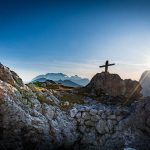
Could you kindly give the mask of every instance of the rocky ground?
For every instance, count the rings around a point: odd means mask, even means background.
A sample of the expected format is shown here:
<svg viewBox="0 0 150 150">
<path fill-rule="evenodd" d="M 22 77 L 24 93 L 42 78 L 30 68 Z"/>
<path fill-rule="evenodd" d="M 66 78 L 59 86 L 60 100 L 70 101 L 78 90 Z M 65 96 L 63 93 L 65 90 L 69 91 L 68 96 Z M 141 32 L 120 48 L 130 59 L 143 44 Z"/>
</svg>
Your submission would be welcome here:
<svg viewBox="0 0 150 150">
<path fill-rule="evenodd" d="M 80 149 L 95 150 L 122 150 L 128 147 L 134 148 L 138 150 L 146 150 L 150 149 L 150 98 L 137 98 L 129 105 L 120 105 L 122 104 L 113 105 L 102 103 L 87 96 L 78 94 L 79 89 L 74 89 L 55 84 L 51 81 L 47 81 L 46 83 L 31 83 L 27 85 L 24 84 L 17 74 L 1 64 L 0 67 L 0 150 L 42 150 L 65 149 L 72 149 L 76 150 Z"/>
</svg>

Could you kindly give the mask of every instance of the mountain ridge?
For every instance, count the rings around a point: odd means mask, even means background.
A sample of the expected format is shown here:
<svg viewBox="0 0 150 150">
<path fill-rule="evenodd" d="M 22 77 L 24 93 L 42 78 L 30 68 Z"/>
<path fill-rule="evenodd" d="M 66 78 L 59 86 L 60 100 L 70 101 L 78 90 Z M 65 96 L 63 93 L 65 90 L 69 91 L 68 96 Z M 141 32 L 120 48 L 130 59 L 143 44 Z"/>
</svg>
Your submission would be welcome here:
<svg viewBox="0 0 150 150">
<path fill-rule="evenodd" d="M 60 80 L 56 82 L 62 84 L 65 86 L 75 87 L 79 87 L 81 86 L 69 80 Z"/>
<path fill-rule="evenodd" d="M 48 80 L 59 81 L 60 80 L 64 81 L 65 80 L 69 80 L 75 83 L 76 84 L 81 85 L 79 86 L 84 86 L 88 84 L 90 81 L 88 78 L 82 78 L 79 76 L 78 75 L 70 76 L 67 75 L 62 73 L 46 73 L 45 75 L 41 75 L 37 76 L 31 80 L 33 81 L 31 82 L 39 80 L 42 78 L 43 80 L 45 77 L 45 81 L 47 79 Z"/>
</svg>

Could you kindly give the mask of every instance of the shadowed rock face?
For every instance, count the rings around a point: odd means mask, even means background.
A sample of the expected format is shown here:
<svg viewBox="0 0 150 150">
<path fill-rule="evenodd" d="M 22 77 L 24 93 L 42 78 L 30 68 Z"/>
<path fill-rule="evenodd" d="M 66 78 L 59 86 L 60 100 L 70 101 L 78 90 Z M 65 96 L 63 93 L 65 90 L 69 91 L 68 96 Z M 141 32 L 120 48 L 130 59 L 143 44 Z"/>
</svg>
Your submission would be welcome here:
<svg viewBox="0 0 150 150">
<path fill-rule="evenodd" d="M 53 104 L 49 103 L 43 103 L 38 99 L 37 95 L 30 88 L 23 84 L 23 86 L 18 84 L 16 89 L 16 84 L 10 84 L 13 78 L 12 76 L 11 80 L 6 79 L 0 80 L 0 150 L 43 150 L 66 149 L 78 150 L 79 149 L 91 150 L 95 149 L 108 150 L 123 150 L 124 147 L 130 147 L 135 148 L 138 150 L 145 150 L 150 149 L 150 99 L 145 99 L 135 102 L 129 107 L 106 105 L 100 103 L 96 105 L 81 105 L 77 104 L 73 106 L 70 110 L 66 111 L 62 111 L 60 108 L 60 100 L 56 98 L 54 94 L 56 91 L 50 89 L 46 90 L 39 91 L 41 96 L 47 96 L 48 100 L 52 101 L 57 99 L 58 102 Z"/>
<path fill-rule="evenodd" d="M 140 92 L 142 88 L 141 87 L 139 83 L 140 82 L 129 80 L 131 79 L 122 80 L 119 75 L 115 74 L 113 74 L 102 72 L 103 73 L 99 73 L 94 76 L 91 81 L 85 88 L 88 91 L 95 94 L 95 95 L 99 96 L 103 93 L 107 94 L 111 96 L 123 96 L 128 99 L 139 98 L 141 96 Z"/>
<path fill-rule="evenodd" d="M 150 71 L 148 70 L 149 71 L 145 71 L 141 76 L 140 80 L 139 81 L 142 87 L 142 92 L 143 96 L 150 96 Z"/>
</svg>

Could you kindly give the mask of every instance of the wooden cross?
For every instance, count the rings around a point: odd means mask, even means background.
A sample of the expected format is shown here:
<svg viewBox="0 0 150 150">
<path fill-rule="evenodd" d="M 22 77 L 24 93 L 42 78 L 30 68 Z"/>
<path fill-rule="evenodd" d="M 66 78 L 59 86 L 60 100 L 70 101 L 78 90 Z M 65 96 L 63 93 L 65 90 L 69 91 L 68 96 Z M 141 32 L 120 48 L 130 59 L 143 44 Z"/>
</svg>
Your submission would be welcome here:
<svg viewBox="0 0 150 150">
<path fill-rule="evenodd" d="M 114 64 L 109 64 L 109 63 L 108 59 L 105 64 L 106 65 L 100 66 L 98 67 L 102 68 L 105 67 L 105 73 L 109 72 L 108 71 L 108 66 L 116 65 Z"/>
</svg>

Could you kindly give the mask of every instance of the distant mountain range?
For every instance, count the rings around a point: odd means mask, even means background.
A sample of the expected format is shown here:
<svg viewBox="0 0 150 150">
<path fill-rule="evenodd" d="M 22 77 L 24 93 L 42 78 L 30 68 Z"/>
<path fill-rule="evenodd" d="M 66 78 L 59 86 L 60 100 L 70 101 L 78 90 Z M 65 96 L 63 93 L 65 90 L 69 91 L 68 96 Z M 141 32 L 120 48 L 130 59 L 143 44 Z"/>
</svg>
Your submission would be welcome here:
<svg viewBox="0 0 150 150">
<path fill-rule="evenodd" d="M 89 79 L 87 78 L 82 78 L 76 75 L 74 76 L 69 77 L 68 75 L 61 73 L 48 73 L 44 75 L 40 75 L 36 77 L 33 79 L 32 78 L 32 82 L 36 81 L 43 82 L 47 80 L 52 80 L 58 83 L 60 83 L 66 86 L 71 86 L 75 87 L 80 86 L 84 86 L 88 84 L 89 83 Z"/>
<path fill-rule="evenodd" d="M 66 80 L 62 81 L 64 80 L 60 80 L 56 82 L 59 83 L 65 86 L 74 87 L 80 87 L 81 85 L 75 83 L 69 80 Z"/>
<path fill-rule="evenodd" d="M 143 73 L 141 76 L 140 80 L 139 81 L 142 87 L 142 92 L 143 96 L 150 96 L 150 70 L 148 70 L 144 72 Z"/>
</svg>

